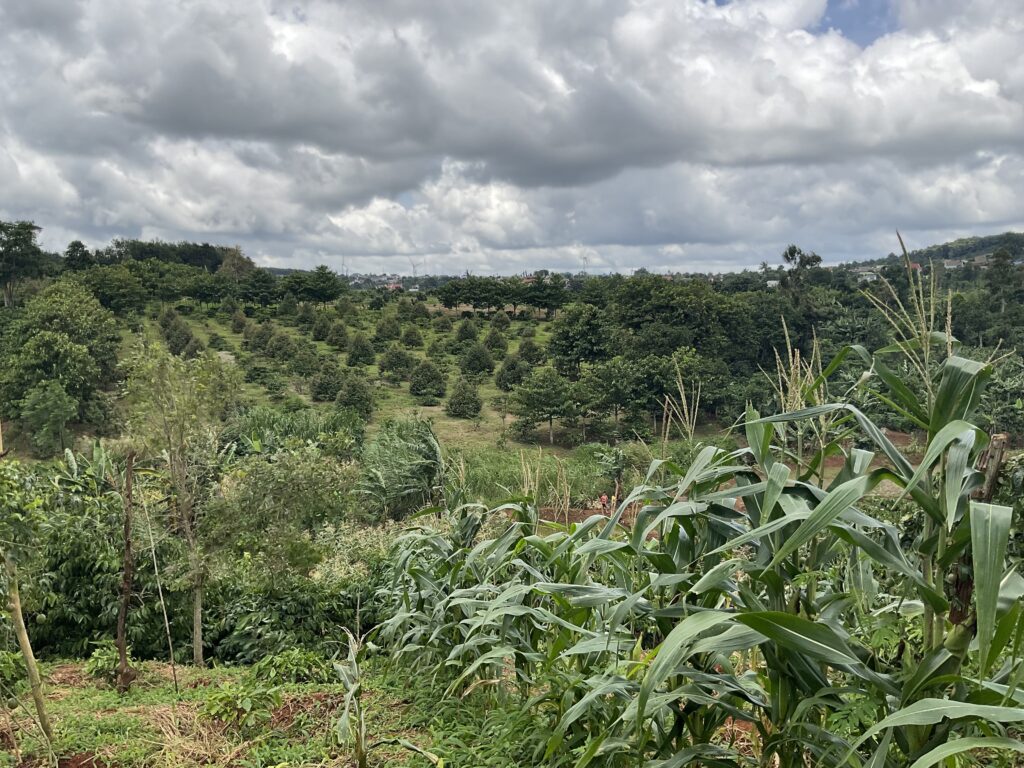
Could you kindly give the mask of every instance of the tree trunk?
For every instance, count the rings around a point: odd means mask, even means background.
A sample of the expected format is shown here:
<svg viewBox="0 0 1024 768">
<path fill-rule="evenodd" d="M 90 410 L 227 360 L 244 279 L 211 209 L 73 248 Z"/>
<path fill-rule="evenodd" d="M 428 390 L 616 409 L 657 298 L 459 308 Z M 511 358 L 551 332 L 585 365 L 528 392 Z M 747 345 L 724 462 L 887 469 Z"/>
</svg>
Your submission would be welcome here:
<svg viewBox="0 0 1024 768">
<path fill-rule="evenodd" d="M 195 666 L 200 667 L 204 666 L 202 621 L 203 591 L 204 591 L 201 576 L 197 574 L 193 589 L 193 662 Z"/>
<path fill-rule="evenodd" d="M 549 418 L 549 442 L 552 446 L 554 441 L 553 438 L 553 418 Z"/>
<path fill-rule="evenodd" d="M 40 726 L 48 742 L 52 742 L 53 734 L 45 706 L 40 676 L 23 617 L 18 580 L 17 568 L 12 558 L 9 556 L 5 558 L 5 567 L 8 583 L 9 603 L 16 636 L 22 653 Z"/>
<path fill-rule="evenodd" d="M 129 454 L 126 461 L 125 478 L 122 494 L 124 512 L 123 535 L 123 568 L 119 611 L 118 614 L 115 641 L 119 658 L 117 674 L 117 689 L 119 693 L 125 694 L 138 673 L 128 665 L 126 628 L 127 618 L 133 586 L 134 566 L 132 546 L 133 505 L 132 496 L 134 454 Z"/>
</svg>

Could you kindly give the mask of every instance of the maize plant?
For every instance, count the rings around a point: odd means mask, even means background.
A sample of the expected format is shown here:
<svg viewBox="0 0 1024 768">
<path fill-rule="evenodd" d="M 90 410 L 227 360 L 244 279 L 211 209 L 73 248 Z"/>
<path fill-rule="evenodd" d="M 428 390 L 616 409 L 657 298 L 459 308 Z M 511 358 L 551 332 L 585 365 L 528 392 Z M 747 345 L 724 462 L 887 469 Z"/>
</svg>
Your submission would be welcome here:
<svg viewBox="0 0 1024 768">
<path fill-rule="evenodd" d="M 873 768 L 949 766 L 973 756 L 990 766 L 1024 751 L 1014 734 L 1023 721 L 1024 578 L 1005 562 L 1012 510 L 971 499 L 983 480 L 975 465 L 989 438 L 972 420 L 992 367 L 959 357 L 949 335 L 927 332 L 916 344 L 936 345 L 921 373 L 929 377 L 926 399 L 918 398 L 887 362 L 900 346 L 872 353 L 852 347 L 831 365 L 799 382 L 809 407 L 765 418 L 751 411 L 745 425 L 747 447 L 732 453 L 706 446 L 688 468 L 655 461 L 644 481 L 608 516 L 598 515 L 568 527 L 541 522 L 531 501 L 523 497 L 491 510 L 471 504 L 450 510 L 447 532 L 417 526 L 395 543 L 392 563 L 395 615 L 379 628 L 379 638 L 403 667 L 432 677 L 447 694 L 494 696 L 548 716 L 549 728 L 536 735 L 536 765 L 679 767 L 683 766 Z M 927 436 L 923 457 L 914 465 L 861 410 L 845 400 L 822 404 L 825 380 L 845 361 L 860 359 L 868 366 L 860 384 L 913 418 Z M 913 503 L 917 516 L 914 535 L 862 507 L 883 483 Z M 814 454 L 794 456 L 785 426 L 814 421 Z M 836 456 L 842 466 L 835 474 L 823 470 Z M 497 536 L 481 535 L 498 520 Z"/>
</svg>

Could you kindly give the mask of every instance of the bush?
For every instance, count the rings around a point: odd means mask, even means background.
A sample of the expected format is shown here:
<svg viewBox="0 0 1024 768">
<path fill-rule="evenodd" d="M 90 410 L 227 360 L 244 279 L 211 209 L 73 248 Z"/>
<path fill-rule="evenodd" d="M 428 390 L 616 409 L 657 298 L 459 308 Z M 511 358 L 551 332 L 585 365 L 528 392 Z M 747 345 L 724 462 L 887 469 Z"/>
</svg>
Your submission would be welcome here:
<svg viewBox="0 0 1024 768">
<path fill-rule="evenodd" d="M 501 331 L 493 326 L 485 338 L 484 343 L 485 347 L 491 352 L 493 356 L 499 359 L 504 357 L 508 348 L 508 343 Z"/>
<path fill-rule="evenodd" d="M 330 402 L 335 400 L 345 380 L 343 372 L 334 360 L 327 360 L 321 366 L 320 370 L 309 380 L 310 396 L 316 402 Z"/>
<path fill-rule="evenodd" d="M 442 313 L 435 317 L 432 323 L 434 330 L 441 334 L 449 333 L 452 330 L 453 326 L 451 319 L 447 315 Z"/>
<path fill-rule="evenodd" d="M 221 685 L 205 694 L 205 699 L 201 715 L 206 718 L 216 720 L 245 733 L 251 733 L 262 727 L 271 719 L 274 709 L 278 708 L 282 702 L 280 687 L 270 687 L 257 683 L 236 683 Z"/>
<path fill-rule="evenodd" d="M 505 311 L 497 311 L 491 322 L 492 327 L 500 331 L 505 331 L 510 327 L 511 321 L 508 315 Z"/>
<path fill-rule="evenodd" d="M 505 359 L 498 369 L 495 379 L 497 387 L 504 392 L 510 392 L 524 380 L 530 373 L 534 367 L 514 353 Z"/>
<path fill-rule="evenodd" d="M 369 419 L 374 409 L 374 396 L 372 386 L 365 376 L 360 375 L 350 372 L 344 381 L 336 396 L 335 403 L 337 407 L 351 410 L 364 419 Z"/>
<path fill-rule="evenodd" d="M 386 316 L 379 321 L 376 327 L 373 339 L 374 344 L 378 349 L 382 349 L 388 342 L 400 339 L 401 332 L 401 326 L 397 318 L 390 316 Z"/>
<path fill-rule="evenodd" d="M 402 334 L 401 339 L 401 343 L 408 348 L 418 348 L 423 346 L 423 337 L 419 330 L 414 326 L 408 326 Z"/>
<path fill-rule="evenodd" d="M 96 643 L 96 647 L 85 664 L 84 670 L 89 676 L 100 679 L 112 684 L 116 679 L 119 660 L 117 648 L 113 640 L 106 640 Z M 132 666 L 131 651 L 130 646 L 127 650 L 129 666 Z"/>
<path fill-rule="evenodd" d="M 467 318 L 461 321 L 456 332 L 456 341 L 461 346 L 468 346 L 477 340 L 479 333 L 478 329 L 475 323 L 472 319 Z"/>
<path fill-rule="evenodd" d="M 523 360 L 532 365 L 541 365 L 546 359 L 547 355 L 541 346 L 531 339 L 526 339 L 519 346 L 517 353 Z"/>
<path fill-rule="evenodd" d="M 451 417 L 467 419 L 477 418 L 482 410 L 482 401 L 475 385 L 464 378 L 459 378 L 456 382 L 446 404 L 445 411 Z"/>
<path fill-rule="evenodd" d="M 344 323 L 340 321 L 335 321 L 331 326 L 325 340 L 332 347 L 340 351 L 346 350 L 348 346 L 348 334 L 347 329 Z"/>
<path fill-rule="evenodd" d="M 308 327 L 312 325 L 315 320 L 315 311 L 313 307 L 310 303 L 304 302 L 299 305 L 297 314 L 296 315 L 296 323 L 303 327 Z"/>
<path fill-rule="evenodd" d="M 248 325 L 248 319 L 244 313 L 240 310 L 238 310 L 233 314 L 231 328 L 234 333 L 243 333 Z"/>
<path fill-rule="evenodd" d="M 251 323 L 246 329 L 247 333 L 251 328 L 251 334 L 247 339 L 249 348 L 258 352 L 264 352 L 275 334 L 274 324 L 268 321 L 263 321 L 254 327 Z"/>
<path fill-rule="evenodd" d="M 278 316 L 285 317 L 292 317 L 298 312 L 298 303 L 295 295 L 289 292 L 284 295 L 278 305 L 277 310 Z"/>
<path fill-rule="evenodd" d="M 448 357 L 449 351 L 448 342 L 442 337 L 434 339 L 427 348 L 426 352 L 426 356 L 431 359 L 437 361 L 441 361 Z"/>
<path fill-rule="evenodd" d="M 364 334 L 358 333 L 352 339 L 348 354 L 347 363 L 350 367 L 371 365 L 375 362 L 376 356 L 375 351 L 373 346 Z"/>
<path fill-rule="evenodd" d="M 335 681 L 336 677 L 332 664 L 320 653 L 299 648 L 292 648 L 277 654 L 266 656 L 251 667 L 250 674 L 255 680 L 277 684 L 290 683 L 327 683 Z"/>
<path fill-rule="evenodd" d="M 488 375 L 494 371 L 494 361 L 487 347 L 480 343 L 476 343 L 469 347 L 463 355 L 460 361 L 460 368 L 465 375 L 473 377 L 478 376 Z"/>
<path fill-rule="evenodd" d="M 275 333 L 267 344 L 265 354 L 269 357 L 282 362 L 286 362 L 292 359 L 295 355 L 297 351 L 296 343 L 288 333 L 281 331 Z"/>
<path fill-rule="evenodd" d="M 408 379 L 416 363 L 416 358 L 409 352 L 396 345 L 392 345 L 380 357 L 378 365 L 381 374 L 386 380 L 396 383 Z"/>
<path fill-rule="evenodd" d="M 216 332 L 211 332 L 208 338 L 208 347 L 213 350 L 217 351 L 228 350 L 229 346 L 225 338 Z"/>
<path fill-rule="evenodd" d="M 326 313 L 321 312 L 317 314 L 312 326 L 311 333 L 312 338 L 317 341 L 325 341 L 327 338 L 333 326 L 332 321 Z"/>
<path fill-rule="evenodd" d="M 412 372 L 410 376 L 410 393 L 424 405 L 434 405 L 445 395 L 446 387 L 445 377 L 437 366 L 428 360 L 420 363 Z"/>
</svg>

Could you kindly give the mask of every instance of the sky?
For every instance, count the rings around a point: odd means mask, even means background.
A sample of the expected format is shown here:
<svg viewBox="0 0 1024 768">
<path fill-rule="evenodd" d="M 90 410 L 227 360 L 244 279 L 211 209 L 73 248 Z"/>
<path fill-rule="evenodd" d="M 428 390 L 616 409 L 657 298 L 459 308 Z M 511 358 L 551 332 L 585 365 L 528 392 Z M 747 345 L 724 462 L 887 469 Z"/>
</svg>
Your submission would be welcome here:
<svg viewBox="0 0 1024 768">
<path fill-rule="evenodd" d="M 897 248 L 897 228 L 913 248 L 964 236 L 1024 229 L 1024 0 L 263 0 L 0 0 L 0 220 L 34 219 L 46 249 L 61 250 L 75 237 L 96 248 L 119 236 L 237 244 L 259 264 L 286 268 L 326 264 L 340 272 L 517 274 L 539 268 L 569 271 L 723 271 L 777 262 L 789 242 L 817 252 L 829 263 L 882 256 Z"/>
</svg>

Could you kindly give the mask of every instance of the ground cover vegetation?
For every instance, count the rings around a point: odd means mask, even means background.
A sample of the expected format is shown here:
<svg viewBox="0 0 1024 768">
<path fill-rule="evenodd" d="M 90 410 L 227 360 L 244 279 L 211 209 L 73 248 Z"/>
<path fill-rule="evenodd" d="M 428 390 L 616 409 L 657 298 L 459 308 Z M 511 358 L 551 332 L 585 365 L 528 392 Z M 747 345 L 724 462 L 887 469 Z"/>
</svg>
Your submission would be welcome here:
<svg viewBox="0 0 1024 768">
<path fill-rule="evenodd" d="M 0 617 L 0 759 L 11 765 L 296 765 L 849 766 L 877 768 L 1020 764 L 1024 635 L 1021 514 L 1024 473 L 1016 450 L 1024 437 L 1023 272 L 1013 237 L 999 236 L 980 266 L 917 265 L 918 253 L 889 258 L 871 267 L 824 269 L 816 255 L 791 246 L 779 267 L 722 276 L 576 276 L 542 272 L 525 278 L 432 278 L 430 291 L 357 288 L 325 267 L 279 275 L 256 267 L 237 248 L 119 240 L 98 252 L 72 242 L 64 255 L 41 252 L 34 224 L 13 221 L 0 227 L 0 358 L 0 540 L 4 610 Z M 937 251 L 946 261 L 984 246 L 972 240 Z"/>
</svg>

